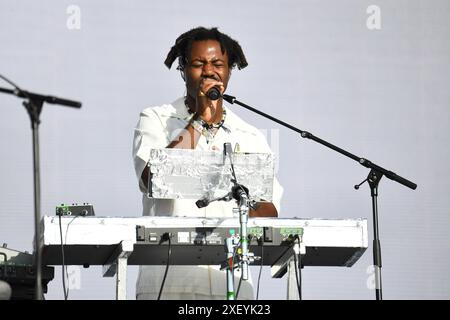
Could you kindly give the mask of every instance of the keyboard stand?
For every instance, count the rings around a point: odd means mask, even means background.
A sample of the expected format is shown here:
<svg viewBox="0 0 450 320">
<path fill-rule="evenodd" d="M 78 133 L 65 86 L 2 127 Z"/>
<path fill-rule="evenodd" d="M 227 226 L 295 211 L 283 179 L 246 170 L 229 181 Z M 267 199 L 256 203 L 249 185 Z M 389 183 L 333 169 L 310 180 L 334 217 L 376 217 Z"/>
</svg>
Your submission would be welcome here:
<svg viewBox="0 0 450 320">
<path fill-rule="evenodd" d="M 114 252 L 103 266 L 103 277 L 112 277 L 116 274 L 116 300 L 127 300 L 127 275 L 128 257 L 132 254 L 133 250 L 134 243 L 130 241 L 122 241 L 117 247 Z"/>
</svg>

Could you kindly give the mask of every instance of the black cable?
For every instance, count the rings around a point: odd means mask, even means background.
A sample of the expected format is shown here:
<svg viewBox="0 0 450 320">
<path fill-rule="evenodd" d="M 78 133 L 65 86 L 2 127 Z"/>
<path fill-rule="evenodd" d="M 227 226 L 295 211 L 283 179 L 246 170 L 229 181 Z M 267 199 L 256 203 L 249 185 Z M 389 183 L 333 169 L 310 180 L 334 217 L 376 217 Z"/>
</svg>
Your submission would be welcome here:
<svg viewBox="0 0 450 320">
<path fill-rule="evenodd" d="M 233 251 L 231 263 L 231 271 L 233 275 L 233 284 L 234 282 L 234 272 L 233 274 L 234 266 L 234 258 L 236 255 L 236 250 L 239 246 L 241 241 L 240 239 L 238 243 L 235 247 L 234 245 Z M 242 278 L 242 273 L 241 276 L 238 286 L 238 290 L 237 288 L 235 299 L 237 300 L 237 295 L 238 297 L 241 282 Z M 233 286 L 234 288 L 234 285 Z"/>
<path fill-rule="evenodd" d="M 242 273 L 241 271 L 241 276 L 239 281 L 235 299 L 237 300 L 239 293 L 242 281 Z M 250 243 L 251 243 L 252 237 L 253 236 L 249 235 L 249 243 L 248 250 L 250 251 L 251 246 Z M 240 240 L 238 244 L 238 245 L 240 244 Z M 234 255 L 233 256 L 234 258 Z"/>
<path fill-rule="evenodd" d="M 298 279 L 299 296 L 299 300 L 302 300 L 302 271 L 301 271 L 303 267 L 302 264 L 302 262 L 301 251 L 298 256 L 298 275 L 299 281 Z"/>
<path fill-rule="evenodd" d="M 234 180 L 235 185 L 237 185 L 246 195 L 247 193 L 243 187 L 241 186 L 243 185 L 238 184 L 237 179 L 234 168 L 234 163 L 233 165 L 232 157 L 231 153 L 228 153 L 230 161 L 231 169 Z M 236 296 L 235 299 L 237 300 L 241 285 L 242 281 L 242 270 L 241 272 L 241 276 L 238 284 L 238 288 L 236 292 Z M 249 245 L 248 250 L 250 250 L 250 246 Z M 235 254 L 233 252 L 233 259 Z M 238 246 L 240 243 L 239 241 L 239 243 Z"/>
<path fill-rule="evenodd" d="M 16 91 L 14 94 L 16 95 L 21 94 L 22 94 L 28 99 L 30 104 L 34 106 L 34 105 L 31 98 L 26 91 L 22 90 L 19 86 L 4 76 L 0 74 L 0 78 L 2 79 L 6 82 L 13 86 Z"/>
<path fill-rule="evenodd" d="M 167 275 L 169 267 L 171 254 L 171 237 L 169 233 L 165 233 L 162 238 L 162 241 L 164 241 L 168 240 L 169 244 L 167 261 L 166 266 L 166 267 L 163 279 L 160 290 L 158 296 L 157 300 L 160 300 L 161 296 L 163 290 Z"/>
<path fill-rule="evenodd" d="M 244 193 L 248 195 L 243 186 L 238 183 L 234 168 L 234 166 L 232 158 L 232 154 L 230 153 L 228 153 L 229 159 L 230 159 L 230 163 L 232 174 L 234 180 L 234 184 L 238 186 Z"/>
<path fill-rule="evenodd" d="M 299 252 L 298 257 L 298 262 L 297 259 L 297 255 L 294 251 L 294 258 L 296 282 L 299 296 L 299 300 L 302 300 L 302 292 L 301 288 L 302 284 L 301 271 L 301 252 Z M 299 242 L 298 238 L 297 236 L 296 241 L 298 241 Z M 300 242 L 299 244 L 300 247 Z"/>
<path fill-rule="evenodd" d="M 258 300 L 259 294 L 259 285 L 261 280 L 261 276 L 264 259 L 264 249 L 262 241 L 261 244 L 261 264 L 259 268 L 258 283 L 257 282 L 256 296 L 256 300 Z M 236 301 L 239 294 L 239 291 L 241 287 L 242 279 L 242 272 L 241 274 L 241 279 L 240 277 L 236 296 Z M 248 248 L 250 251 L 250 246 Z"/>
<path fill-rule="evenodd" d="M 13 82 L 7 78 L 3 76 L 0 73 L 0 78 L 4 80 L 6 82 L 10 84 L 17 90 L 21 92 L 22 92 L 24 91 L 20 89 L 20 87 Z"/>
<path fill-rule="evenodd" d="M 67 300 L 68 298 L 68 287 L 66 291 L 65 277 L 67 277 L 68 280 L 67 269 L 65 265 L 64 242 L 63 244 L 62 228 L 61 215 L 59 215 L 59 223 L 60 235 L 61 243 L 62 263 L 62 279 L 64 295 L 64 299 Z"/>
<path fill-rule="evenodd" d="M 243 186 L 238 183 L 235 171 L 231 152 L 226 153 L 228 154 L 230 161 L 231 170 L 234 181 L 232 179 L 232 183 L 233 181 L 236 187 L 237 186 L 248 196 L 247 192 L 246 191 L 243 187 Z M 242 269 L 241 271 L 241 275 L 238 285 L 235 298 L 237 301 L 239 293 L 242 281 Z M 235 249 L 233 250 L 232 265 L 233 267 L 234 265 L 234 263 Z M 235 248 L 238 246 L 240 245 L 241 239 L 238 244 Z M 250 244 L 248 247 L 248 250 L 250 250 Z"/>
<path fill-rule="evenodd" d="M 256 300 L 258 300 L 259 296 L 260 281 L 262 272 L 263 265 L 264 251 L 263 253 L 264 247 L 262 239 L 258 242 L 260 242 L 261 250 L 261 261 L 259 273 L 258 277 L 257 286 L 257 291 Z"/>
<path fill-rule="evenodd" d="M 237 288 L 235 300 L 239 299 L 238 298 L 239 293 L 242 281 L 242 272 L 241 275 L 238 285 L 238 288 Z"/>
<path fill-rule="evenodd" d="M 256 300 L 258 300 L 259 292 L 260 279 L 261 277 L 263 262 L 263 257 L 261 257 L 261 262 L 259 274 L 258 278 L 257 287 L 257 295 Z M 237 300 L 241 285 L 242 281 L 242 272 L 241 275 L 238 285 L 238 287 L 236 295 L 236 300 Z M 263 255 L 263 248 L 261 245 L 261 249 Z M 250 247 L 249 248 L 250 250 Z"/>
</svg>

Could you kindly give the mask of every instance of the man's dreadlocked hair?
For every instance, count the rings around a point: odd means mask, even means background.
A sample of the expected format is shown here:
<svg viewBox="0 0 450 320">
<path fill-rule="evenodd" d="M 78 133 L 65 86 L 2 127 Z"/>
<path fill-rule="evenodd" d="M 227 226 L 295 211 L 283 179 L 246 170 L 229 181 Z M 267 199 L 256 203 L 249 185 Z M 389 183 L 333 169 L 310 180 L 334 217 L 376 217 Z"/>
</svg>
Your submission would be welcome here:
<svg viewBox="0 0 450 320">
<path fill-rule="evenodd" d="M 211 40 L 216 40 L 220 43 L 222 54 L 227 53 L 229 61 L 229 67 L 232 69 L 237 66 L 239 70 L 245 68 L 248 64 L 241 47 L 238 42 L 234 40 L 227 35 L 220 32 L 215 28 L 207 29 L 203 27 L 197 27 L 181 35 L 176 39 L 175 44 L 171 49 L 163 63 L 170 69 L 176 58 L 178 58 L 178 65 L 177 69 L 184 70 L 190 52 L 194 41 Z"/>
</svg>

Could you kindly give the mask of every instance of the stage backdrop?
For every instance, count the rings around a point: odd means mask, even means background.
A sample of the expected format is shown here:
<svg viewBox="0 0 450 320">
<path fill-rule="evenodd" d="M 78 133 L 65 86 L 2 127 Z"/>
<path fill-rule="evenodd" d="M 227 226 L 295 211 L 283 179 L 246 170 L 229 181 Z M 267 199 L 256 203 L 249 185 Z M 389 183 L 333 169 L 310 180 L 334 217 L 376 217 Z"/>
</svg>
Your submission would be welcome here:
<svg viewBox="0 0 450 320">
<path fill-rule="evenodd" d="M 450 73 L 450 1 L 417 0 L 281 1 L 228 1 L 220 4 L 209 1 L 20 1 L 0 0 L 0 72 L 27 90 L 83 101 L 81 110 L 46 104 L 41 116 L 42 215 L 54 215 L 55 206 L 61 203 L 93 203 L 97 216 L 141 216 L 141 200 L 131 158 L 133 129 L 143 108 L 171 101 L 184 94 L 183 82 L 177 70 L 168 70 L 162 62 L 179 34 L 197 26 L 216 27 L 239 41 L 249 61 L 248 69 L 233 71 L 228 92 L 247 103 L 387 168 L 417 183 L 419 187 L 414 191 L 383 177 L 379 187 L 379 223 L 382 248 L 384 298 L 389 299 L 450 299 L 450 199 L 449 195 Z M 325 218 L 367 218 L 369 222 L 369 249 L 352 268 L 319 267 L 303 269 L 304 299 L 373 299 L 372 280 L 372 217 L 370 193 L 367 184 L 357 191 L 353 187 L 367 176 L 368 170 L 351 160 L 237 106 L 231 106 L 234 112 L 266 133 L 273 151 L 279 155 L 278 178 L 285 189 L 280 217 Z M 33 235 L 33 196 L 32 151 L 30 121 L 20 99 L 0 93 L 0 240 L 15 249 L 31 251 Z M 69 299 L 111 299 L 115 297 L 115 279 L 101 277 L 101 267 L 69 269 L 71 277 Z M 286 280 L 271 279 L 269 267 L 265 267 L 262 274 L 260 299 L 285 299 Z M 57 268 L 46 299 L 63 299 L 61 269 Z M 138 267 L 129 267 L 128 297 L 133 300 Z M 258 268 L 252 267 L 253 279 L 256 284 Z"/>
</svg>

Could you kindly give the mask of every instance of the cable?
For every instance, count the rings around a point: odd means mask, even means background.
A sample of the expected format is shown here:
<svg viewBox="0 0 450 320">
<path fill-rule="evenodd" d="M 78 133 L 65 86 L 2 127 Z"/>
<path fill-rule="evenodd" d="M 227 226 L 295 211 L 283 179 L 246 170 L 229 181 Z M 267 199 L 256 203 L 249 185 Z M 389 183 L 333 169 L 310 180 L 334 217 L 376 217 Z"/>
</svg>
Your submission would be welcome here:
<svg viewBox="0 0 450 320">
<path fill-rule="evenodd" d="M 234 272 L 233 274 L 234 268 L 234 258 L 236 255 L 236 250 L 239 246 L 241 242 L 240 238 L 239 241 L 235 246 L 234 245 L 233 251 L 231 263 L 231 271 L 233 275 L 233 284 L 234 282 Z M 239 292 L 240 287 L 242 278 L 242 273 L 240 279 L 238 286 L 238 290 L 237 288 L 236 293 L 235 299 L 237 300 L 237 299 Z"/>
<path fill-rule="evenodd" d="M 16 84 L 15 83 L 4 76 L 0 74 L 0 78 L 4 80 L 6 82 L 13 86 L 14 88 L 17 92 L 13 93 L 16 95 L 20 94 L 20 93 L 24 95 L 29 101 L 29 103 L 33 105 L 31 98 L 27 92 L 23 90 Z"/>
<path fill-rule="evenodd" d="M 234 167 L 232 156 L 232 152 L 226 152 L 229 158 L 230 162 L 232 176 L 234 180 L 232 180 L 232 181 L 236 187 L 237 185 L 247 196 L 248 198 L 248 193 L 243 187 L 243 186 L 238 183 Z M 238 298 L 239 293 L 242 281 L 242 269 L 241 271 L 241 275 L 236 293 L 235 299 L 237 300 Z M 232 267 L 234 266 L 234 262 L 235 250 L 240 244 L 241 243 L 241 239 L 240 238 L 239 243 L 235 247 L 233 251 L 232 262 Z M 226 150 L 227 146 L 227 142 L 224 147 Z M 248 251 L 250 251 L 250 244 L 248 247 Z M 231 194 L 232 198 L 234 192 L 231 193 Z M 228 144 L 230 147 L 231 149 L 231 145 Z"/>
<path fill-rule="evenodd" d="M 20 87 L 13 82 L 7 78 L 0 74 L 0 78 L 4 80 L 6 82 L 10 84 L 17 90 L 21 92 L 22 92 L 24 91 L 20 89 Z"/>
<path fill-rule="evenodd" d="M 238 285 L 238 288 L 237 288 L 235 300 L 239 299 L 238 298 L 239 293 L 242 281 L 242 272 L 241 275 Z"/>
<path fill-rule="evenodd" d="M 248 194 L 244 188 L 243 187 L 243 186 L 238 183 L 236 175 L 234 168 L 234 166 L 232 158 L 232 154 L 231 152 L 227 152 L 228 156 L 229 156 L 231 169 L 232 174 L 234 181 L 235 186 L 238 186 L 244 193 L 248 195 Z"/>
<path fill-rule="evenodd" d="M 238 186 L 248 197 L 248 194 L 242 185 L 238 184 L 237 179 L 235 172 L 231 153 L 228 153 L 229 158 L 231 167 L 232 175 L 234 179 L 235 186 Z M 239 293 L 242 281 L 242 270 L 241 272 L 241 276 L 239 281 L 235 299 L 237 300 Z M 248 251 L 250 251 L 250 244 L 248 247 Z M 241 239 L 238 244 L 238 246 L 240 245 L 241 241 Z M 233 252 L 233 260 L 234 258 L 235 252 L 234 254 Z"/>
<path fill-rule="evenodd" d="M 239 281 L 235 299 L 237 300 L 239 293 L 242 281 L 242 273 L 241 271 L 241 276 Z M 250 244 L 253 237 L 250 234 L 249 236 L 249 243 L 248 250 L 250 251 L 251 246 Z M 240 240 L 238 244 L 238 245 L 240 244 Z M 234 259 L 234 255 L 233 253 L 233 257 Z"/>
<path fill-rule="evenodd" d="M 299 296 L 299 300 L 302 300 L 302 273 L 301 269 L 303 268 L 302 263 L 301 251 L 298 256 L 298 275 L 299 281 L 298 279 Z"/>
<path fill-rule="evenodd" d="M 61 243 L 62 263 L 62 279 L 64 295 L 64 299 L 67 300 L 68 298 L 69 288 L 66 289 L 65 279 L 67 276 L 67 280 L 69 278 L 67 273 L 67 269 L 65 265 L 64 243 L 63 240 L 62 232 L 62 228 L 61 215 L 59 215 L 59 223 L 60 235 Z"/>
<path fill-rule="evenodd" d="M 302 300 L 302 292 L 301 288 L 302 284 L 301 271 L 301 252 L 298 253 L 298 261 L 297 260 L 297 254 L 295 251 L 294 253 L 294 258 L 296 282 L 299 296 L 299 300 Z M 296 236 L 296 240 L 294 240 L 299 242 L 299 241 L 298 236 Z M 297 244 L 300 245 L 299 243 Z"/>
<path fill-rule="evenodd" d="M 296 280 L 299 297 L 299 300 L 302 300 L 301 282 L 301 272 L 298 271 L 298 268 L 302 268 L 299 265 L 297 269 L 297 258 L 296 255 L 294 255 L 295 269 Z M 299 274 L 300 272 L 300 276 Z"/>
<path fill-rule="evenodd" d="M 258 277 L 257 286 L 257 291 L 256 300 L 258 300 L 259 296 L 260 281 L 262 272 L 263 265 L 264 251 L 263 253 L 264 247 L 263 242 L 264 241 L 260 240 L 261 252 L 261 261 L 259 273 Z"/>
<path fill-rule="evenodd" d="M 160 300 L 161 296 L 163 290 L 167 275 L 169 267 L 171 254 L 171 237 L 169 233 L 164 233 L 161 240 L 160 244 L 165 241 L 168 241 L 169 243 L 168 254 L 165 272 L 164 275 L 160 290 L 158 296 L 157 300 Z"/>
</svg>

